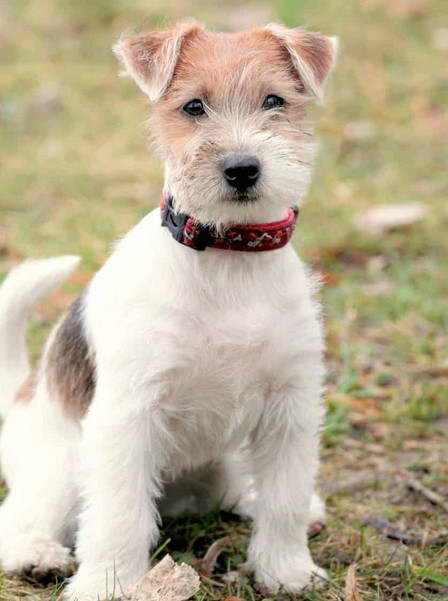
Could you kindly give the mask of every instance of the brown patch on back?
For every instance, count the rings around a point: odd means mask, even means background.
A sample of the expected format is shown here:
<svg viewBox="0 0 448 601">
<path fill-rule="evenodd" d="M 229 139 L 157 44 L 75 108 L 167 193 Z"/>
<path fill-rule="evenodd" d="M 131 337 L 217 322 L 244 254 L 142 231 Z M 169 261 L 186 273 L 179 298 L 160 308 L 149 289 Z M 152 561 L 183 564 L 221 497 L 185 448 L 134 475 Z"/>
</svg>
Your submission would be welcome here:
<svg viewBox="0 0 448 601">
<path fill-rule="evenodd" d="M 37 371 L 32 371 L 26 378 L 23 383 L 18 390 L 15 397 L 15 402 L 22 403 L 29 403 L 33 397 L 35 392 L 38 378 L 37 377 Z"/>
<path fill-rule="evenodd" d="M 53 340 L 46 359 L 46 373 L 50 393 L 54 394 L 66 414 L 75 419 L 79 419 L 83 417 L 89 406 L 95 390 L 95 363 L 85 335 L 82 310 L 83 306 L 82 295 L 75 301 L 59 326 Z"/>
</svg>

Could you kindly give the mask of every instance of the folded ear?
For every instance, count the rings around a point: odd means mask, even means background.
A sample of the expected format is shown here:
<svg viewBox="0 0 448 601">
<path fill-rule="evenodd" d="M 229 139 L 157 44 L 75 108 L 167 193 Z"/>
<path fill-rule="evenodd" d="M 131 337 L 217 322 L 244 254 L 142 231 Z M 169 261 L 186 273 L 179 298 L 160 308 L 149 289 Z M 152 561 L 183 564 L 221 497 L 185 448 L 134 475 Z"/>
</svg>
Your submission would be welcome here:
<svg viewBox="0 0 448 601">
<path fill-rule="evenodd" d="M 325 82 L 335 63 L 338 50 L 338 38 L 325 36 L 319 33 L 309 32 L 302 29 L 290 29 L 284 26 L 276 24 L 270 24 L 265 28 L 276 37 L 288 52 L 293 66 L 297 73 L 306 93 L 318 102 L 322 102 Z"/>
<path fill-rule="evenodd" d="M 153 102 L 159 99 L 166 91 L 172 79 L 184 42 L 188 39 L 203 31 L 203 27 L 196 23 L 182 23 L 171 30 L 152 32 L 136 38 L 129 38 L 122 36 L 118 42 L 114 45 L 113 50 L 128 72 L 142 90 Z"/>
</svg>

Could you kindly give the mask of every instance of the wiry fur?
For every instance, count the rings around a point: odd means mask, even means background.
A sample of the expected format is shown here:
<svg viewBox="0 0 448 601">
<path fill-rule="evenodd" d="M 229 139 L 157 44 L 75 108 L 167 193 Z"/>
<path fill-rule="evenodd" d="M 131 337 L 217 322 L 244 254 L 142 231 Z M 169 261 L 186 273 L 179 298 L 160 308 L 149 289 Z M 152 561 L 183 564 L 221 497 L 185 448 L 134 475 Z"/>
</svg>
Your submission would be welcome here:
<svg viewBox="0 0 448 601">
<path fill-rule="evenodd" d="M 62 259 L 30 263 L 12 273 L 0 291 L 0 379 L 8 384 L 0 452 L 3 472 L 11 492 L 0 510 L 0 562 L 7 571 L 68 569 L 70 547 L 76 535 L 76 554 L 81 565 L 65 591 L 67 601 L 90 601 L 118 595 L 147 571 L 149 549 L 158 542 L 158 513 L 205 509 L 216 501 L 252 516 L 254 526 L 247 559 L 259 584 L 272 591 L 282 588 L 296 593 L 324 572 L 313 564 L 305 537 L 310 520 L 323 519 L 323 505 L 313 493 L 318 463 L 318 435 L 324 413 L 320 398 L 324 370 L 320 311 L 314 297 L 314 281 L 290 245 L 267 253 L 228 252 L 210 249 L 200 253 L 178 244 L 161 224 L 157 209 L 144 218 L 118 245 L 83 296 L 50 336 L 32 387 L 24 385 L 28 401 L 11 399 L 29 372 L 24 343 L 24 322 L 30 303 L 68 274 L 73 264 Z M 303 119 L 310 73 L 319 88 L 325 79 L 322 64 L 329 71 L 332 60 L 319 54 L 332 51 L 322 35 L 308 34 L 308 43 L 319 40 L 313 55 L 302 55 L 307 67 L 291 59 L 291 48 L 271 28 L 236 34 L 209 34 L 199 26 L 181 26 L 171 32 L 156 33 L 135 41 L 122 41 L 116 50 L 141 88 L 156 102 L 151 122 L 155 141 L 166 164 L 166 190 L 174 195 L 177 208 L 220 230 L 235 222 L 263 222 L 283 217 L 287 207 L 303 198 L 310 178 L 312 143 Z M 228 153 L 255 154 L 261 163 L 260 182 L 242 199 L 222 181 L 222 160 Z M 196 96 L 204 99 L 207 113 L 202 119 L 188 119 L 178 108 Z M 285 97 L 285 109 L 264 112 L 260 107 L 268 93 Z"/>
</svg>

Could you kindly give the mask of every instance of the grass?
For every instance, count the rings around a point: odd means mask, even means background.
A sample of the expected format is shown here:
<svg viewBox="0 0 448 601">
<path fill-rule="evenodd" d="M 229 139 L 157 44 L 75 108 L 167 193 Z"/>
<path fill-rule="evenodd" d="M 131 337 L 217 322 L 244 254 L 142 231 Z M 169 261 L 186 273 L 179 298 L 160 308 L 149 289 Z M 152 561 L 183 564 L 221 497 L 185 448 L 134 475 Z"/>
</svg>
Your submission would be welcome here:
<svg viewBox="0 0 448 601">
<path fill-rule="evenodd" d="M 247 4 L 234 0 L 223 9 L 215 2 L 180 0 L 147 2 L 42 0 L 35 2 L 16 0 L 0 8 L 0 145 L 2 176 L 0 188 L 0 272 L 5 272 L 19 259 L 27 256 L 78 253 L 84 260 L 76 278 L 38 310 L 29 335 L 35 354 L 55 318 L 107 256 L 112 242 L 157 203 L 162 179 L 160 165 L 147 153 L 142 125 L 147 113 L 146 102 L 129 80 L 117 80 L 117 67 L 108 48 L 121 31 L 139 25 L 146 29 L 189 14 L 225 29 L 275 19 L 341 35 L 341 60 L 330 84 L 325 109 L 319 111 L 320 158 L 295 242 L 300 253 L 323 275 L 328 351 L 328 425 L 322 441 L 322 485 L 328 493 L 328 527 L 311 544 L 315 559 L 330 572 L 331 587 L 303 594 L 304 601 L 342 600 L 348 565 L 356 562 L 359 594 L 363 601 L 448 600 L 448 551 L 447 546 L 403 545 L 362 524 L 366 517 L 383 517 L 405 532 L 430 538 L 447 532 L 447 515 L 405 487 L 411 474 L 448 499 L 448 381 L 435 368 L 445 365 L 448 352 L 447 209 L 448 78 L 446 74 L 448 19 L 444 0 L 372 0 L 368 1 L 280 0 Z M 188 518 L 165 524 L 160 541 L 174 557 L 196 565 L 213 541 L 230 534 L 233 547 L 222 554 L 211 581 L 204 580 L 196 601 L 263 600 L 249 580 L 227 585 L 220 577 L 242 561 L 250 525 L 226 514 L 216 513 L 200 518 Z M 412 226 L 374 237 L 356 226 L 356 217 L 373 204 L 423 201 L 428 209 L 424 219 Z M 59 590 L 10 579 L 0 576 L 0 601 L 56 599 Z M 378 471 L 378 479 L 366 486 L 341 488 L 341 483 Z"/>
</svg>

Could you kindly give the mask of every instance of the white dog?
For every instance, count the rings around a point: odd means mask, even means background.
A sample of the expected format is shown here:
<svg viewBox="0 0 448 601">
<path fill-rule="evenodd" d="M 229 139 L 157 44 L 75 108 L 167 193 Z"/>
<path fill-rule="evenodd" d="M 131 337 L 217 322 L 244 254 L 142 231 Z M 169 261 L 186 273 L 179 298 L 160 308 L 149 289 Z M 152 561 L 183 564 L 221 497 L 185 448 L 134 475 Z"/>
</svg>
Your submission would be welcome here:
<svg viewBox="0 0 448 601">
<path fill-rule="evenodd" d="M 319 433 L 324 413 L 321 401 L 323 346 L 319 307 L 313 298 L 314 282 L 289 243 L 297 213 L 291 207 L 301 201 L 309 183 L 313 150 L 311 133 L 305 125 L 305 104 L 322 98 L 323 85 L 336 57 L 335 39 L 277 25 L 234 34 L 208 33 L 199 24 L 182 24 L 172 29 L 118 42 L 115 50 L 126 69 L 154 104 L 150 129 L 167 168 L 162 208 L 151 212 L 119 242 L 110 258 L 52 332 L 37 370 L 30 371 L 25 346 L 25 327 L 30 308 L 70 274 L 79 259 L 70 257 L 27 262 L 12 271 L 2 286 L 0 297 L 0 354 L 1 408 L 4 420 L 1 444 L 2 471 L 10 492 L 0 511 L 0 561 L 4 571 L 41 573 L 66 569 L 74 537 L 79 568 L 66 588 L 65 599 L 83 601 L 117 597 L 146 572 L 150 550 L 157 544 L 159 513 L 202 504 L 186 489 L 184 499 L 163 499 L 180 478 L 207 473 L 205 486 L 212 500 L 244 510 L 244 500 L 250 498 L 253 532 L 247 556 L 258 583 L 267 589 L 297 592 L 325 572 L 314 565 L 306 543 L 308 522 L 322 516 L 323 505 L 313 494 L 318 464 Z"/>
</svg>

